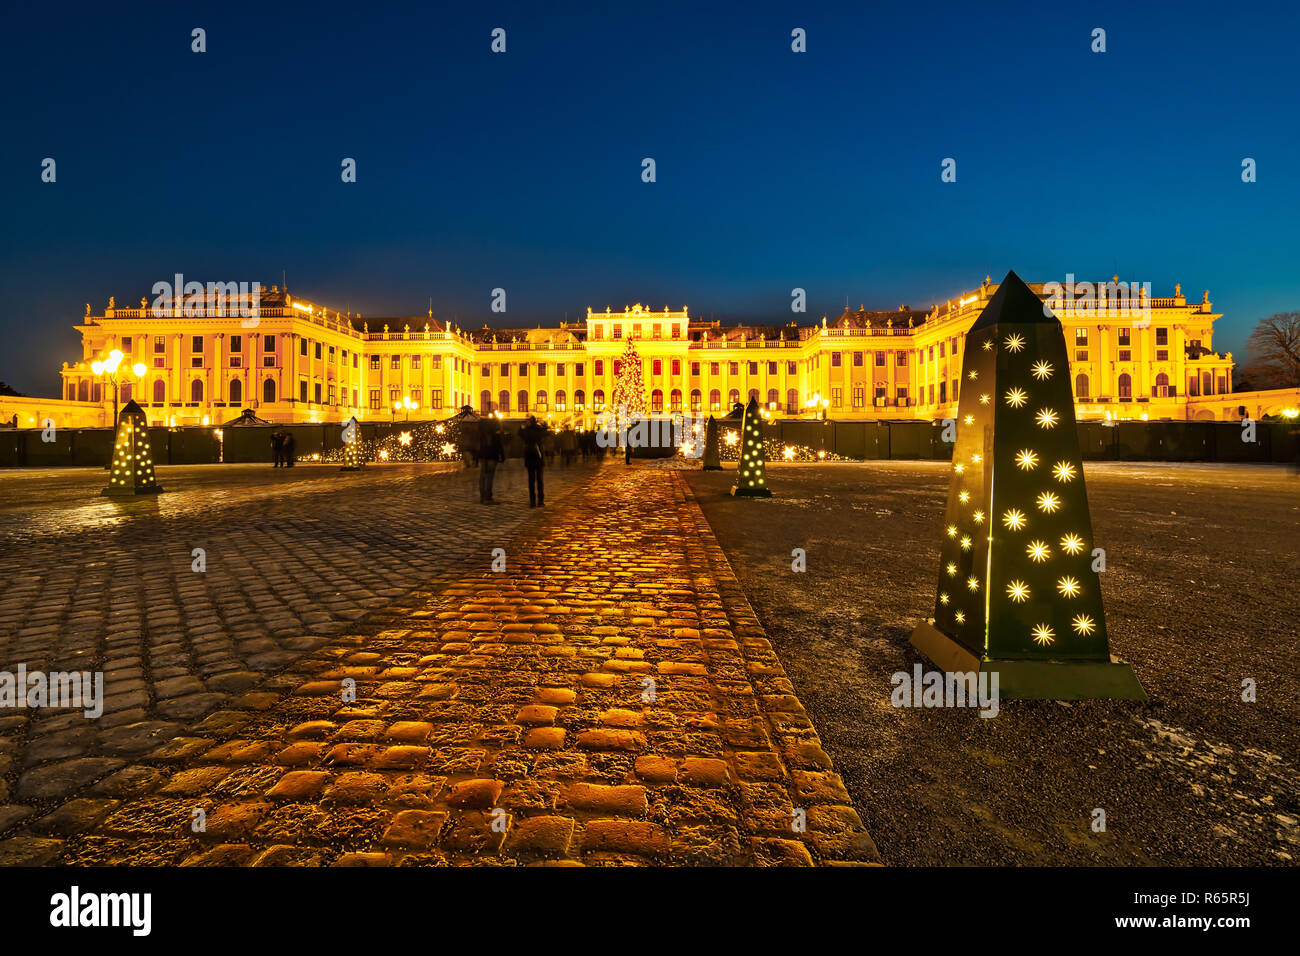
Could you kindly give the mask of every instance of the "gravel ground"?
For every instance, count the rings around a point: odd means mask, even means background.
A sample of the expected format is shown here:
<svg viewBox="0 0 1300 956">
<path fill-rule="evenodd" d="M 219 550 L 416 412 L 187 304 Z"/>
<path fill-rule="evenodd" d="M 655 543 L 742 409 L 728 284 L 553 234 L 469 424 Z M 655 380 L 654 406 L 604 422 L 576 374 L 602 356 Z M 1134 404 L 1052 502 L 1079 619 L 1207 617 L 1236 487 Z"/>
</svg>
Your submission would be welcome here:
<svg viewBox="0 0 1300 956">
<path fill-rule="evenodd" d="M 1108 569 L 1101 577 L 1113 653 L 1133 665 L 1150 702 L 1003 702 L 999 717 L 985 720 L 973 710 L 893 708 L 890 676 L 922 660 L 905 640 L 934 603 L 947 468 L 945 463 L 896 461 L 827 465 L 770 464 L 768 500 L 730 498 L 731 471 L 684 473 L 733 565 L 887 864 L 1205 865 L 1294 864 L 1300 857 L 1300 771 L 1297 766 L 1297 725 L 1300 721 L 1300 646 L 1297 593 L 1300 480 L 1284 467 L 1250 465 L 1099 463 L 1085 465 L 1096 543 L 1106 549 Z M 791 549 L 807 549 L 807 573 L 791 572 Z M 1258 682 L 1257 702 L 1241 701 L 1245 678 Z M 1096 808 L 1105 810 L 1105 833 L 1091 829 Z"/>
</svg>

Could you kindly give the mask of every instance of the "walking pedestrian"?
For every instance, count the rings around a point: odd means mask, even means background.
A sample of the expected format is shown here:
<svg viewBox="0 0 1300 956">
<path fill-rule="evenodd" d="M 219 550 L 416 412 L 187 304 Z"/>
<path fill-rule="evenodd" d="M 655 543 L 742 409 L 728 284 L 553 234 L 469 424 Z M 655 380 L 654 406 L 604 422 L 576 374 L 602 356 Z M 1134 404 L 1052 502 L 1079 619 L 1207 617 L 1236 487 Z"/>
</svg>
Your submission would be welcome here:
<svg viewBox="0 0 1300 956">
<path fill-rule="evenodd" d="M 273 467 L 277 468 L 281 467 L 284 454 L 284 434 L 278 429 L 271 433 L 270 439 L 273 457 Z"/>
<path fill-rule="evenodd" d="M 547 430 L 537 422 L 536 417 L 530 415 L 519 432 L 523 445 L 523 459 L 527 471 L 529 498 L 529 507 L 544 507 L 544 482 L 543 478 L 544 460 L 543 446 Z"/>
<path fill-rule="evenodd" d="M 283 459 L 285 463 L 285 467 L 293 467 L 296 460 L 296 440 L 293 433 L 285 432 L 283 435 Z"/>
<path fill-rule="evenodd" d="M 497 467 L 505 458 L 499 423 L 495 417 L 486 416 L 479 421 L 479 435 L 478 458 L 480 465 L 480 504 L 497 504 L 493 497 L 493 484 Z"/>
<path fill-rule="evenodd" d="M 562 465 L 567 468 L 573 463 L 577 448 L 577 436 L 571 426 L 566 425 L 558 437 L 559 447 Z"/>
</svg>

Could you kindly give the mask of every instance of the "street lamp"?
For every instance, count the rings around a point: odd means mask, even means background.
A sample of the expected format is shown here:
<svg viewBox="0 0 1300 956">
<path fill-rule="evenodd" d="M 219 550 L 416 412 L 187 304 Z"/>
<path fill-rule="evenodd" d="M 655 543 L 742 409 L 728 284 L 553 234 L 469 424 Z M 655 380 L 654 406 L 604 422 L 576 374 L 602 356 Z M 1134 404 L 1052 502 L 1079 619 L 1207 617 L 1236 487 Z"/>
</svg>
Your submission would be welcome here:
<svg viewBox="0 0 1300 956">
<path fill-rule="evenodd" d="M 394 421 L 398 411 L 405 409 L 405 421 L 409 423 L 409 415 L 411 410 L 419 406 L 407 396 L 400 400 L 396 400 L 393 405 L 394 411 Z"/>
<path fill-rule="evenodd" d="M 118 391 L 120 382 L 127 369 L 122 369 L 121 365 L 124 355 L 119 349 L 113 349 L 106 357 L 92 362 L 91 368 L 95 376 L 104 378 L 113 385 L 113 423 L 116 427 L 118 413 Z M 142 363 L 135 363 L 129 370 L 137 380 L 144 377 L 148 368 Z"/>
</svg>

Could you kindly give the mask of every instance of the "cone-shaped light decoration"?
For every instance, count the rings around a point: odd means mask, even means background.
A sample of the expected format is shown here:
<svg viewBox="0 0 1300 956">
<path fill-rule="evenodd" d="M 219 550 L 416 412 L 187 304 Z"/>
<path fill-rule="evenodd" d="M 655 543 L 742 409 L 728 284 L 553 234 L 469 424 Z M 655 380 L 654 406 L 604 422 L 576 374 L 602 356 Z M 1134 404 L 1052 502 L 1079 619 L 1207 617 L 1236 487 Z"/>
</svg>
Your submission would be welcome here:
<svg viewBox="0 0 1300 956">
<path fill-rule="evenodd" d="M 706 424 L 706 435 L 703 470 L 722 470 L 720 458 L 720 444 L 719 427 L 715 418 L 711 415 Z"/>
<path fill-rule="evenodd" d="M 736 483 L 729 492 L 735 496 L 770 497 L 770 491 L 765 485 L 765 457 L 763 435 L 763 423 L 756 399 L 752 398 L 744 411 L 741 428 L 741 448 L 737 471 Z"/>
<path fill-rule="evenodd" d="M 366 465 L 361 448 L 361 439 L 358 423 L 355 416 L 343 424 L 342 432 L 343 448 L 343 463 L 340 470 L 347 471 L 361 470 Z"/>
<path fill-rule="evenodd" d="M 998 671 L 1000 697 L 1066 699 L 1112 698 L 1146 699 L 1131 668 L 1110 656 L 1098 575 L 1093 569 L 1093 539 L 1074 412 L 1068 357 L 1061 324 L 1013 271 L 1009 273 L 966 336 L 950 486 L 944 520 L 938 590 L 933 621 L 920 624 L 910 642 L 944 671 Z"/>
<path fill-rule="evenodd" d="M 102 490 L 103 495 L 125 496 L 141 494 L 155 494 L 164 490 L 157 484 L 152 459 L 147 418 L 140 406 L 133 400 L 127 402 L 120 412 L 110 470 L 110 484 Z"/>
</svg>

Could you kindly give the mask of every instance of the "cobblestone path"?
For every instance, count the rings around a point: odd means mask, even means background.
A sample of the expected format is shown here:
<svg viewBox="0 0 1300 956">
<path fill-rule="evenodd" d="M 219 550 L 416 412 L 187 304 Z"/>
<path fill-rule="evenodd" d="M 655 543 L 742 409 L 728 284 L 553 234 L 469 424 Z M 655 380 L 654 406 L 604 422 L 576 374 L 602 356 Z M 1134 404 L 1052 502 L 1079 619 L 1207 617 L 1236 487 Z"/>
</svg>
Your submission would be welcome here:
<svg viewBox="0 0 1300 956">
<path fill-rule="evenodd" d="M 705 520 L 680 477 L 668 471 L 610 466 L 575 480 L 576 490 L 506 531 L 416 605 L 377 609 L 359 626 L 322 638 L 273 676 L 225 692 L 159 746 L 124 724 L 125 751 L 101 742 L 93 754 L 28 769 L 16 783 L 30 810 L 0 844 L 0 862 L 185 864 L 198 865 L 526 863 L 809 864 L 877 861 L 873 847 Z M 504 549 L 505 570 L 492 570 L 492 547 Z"/>
</svg>

